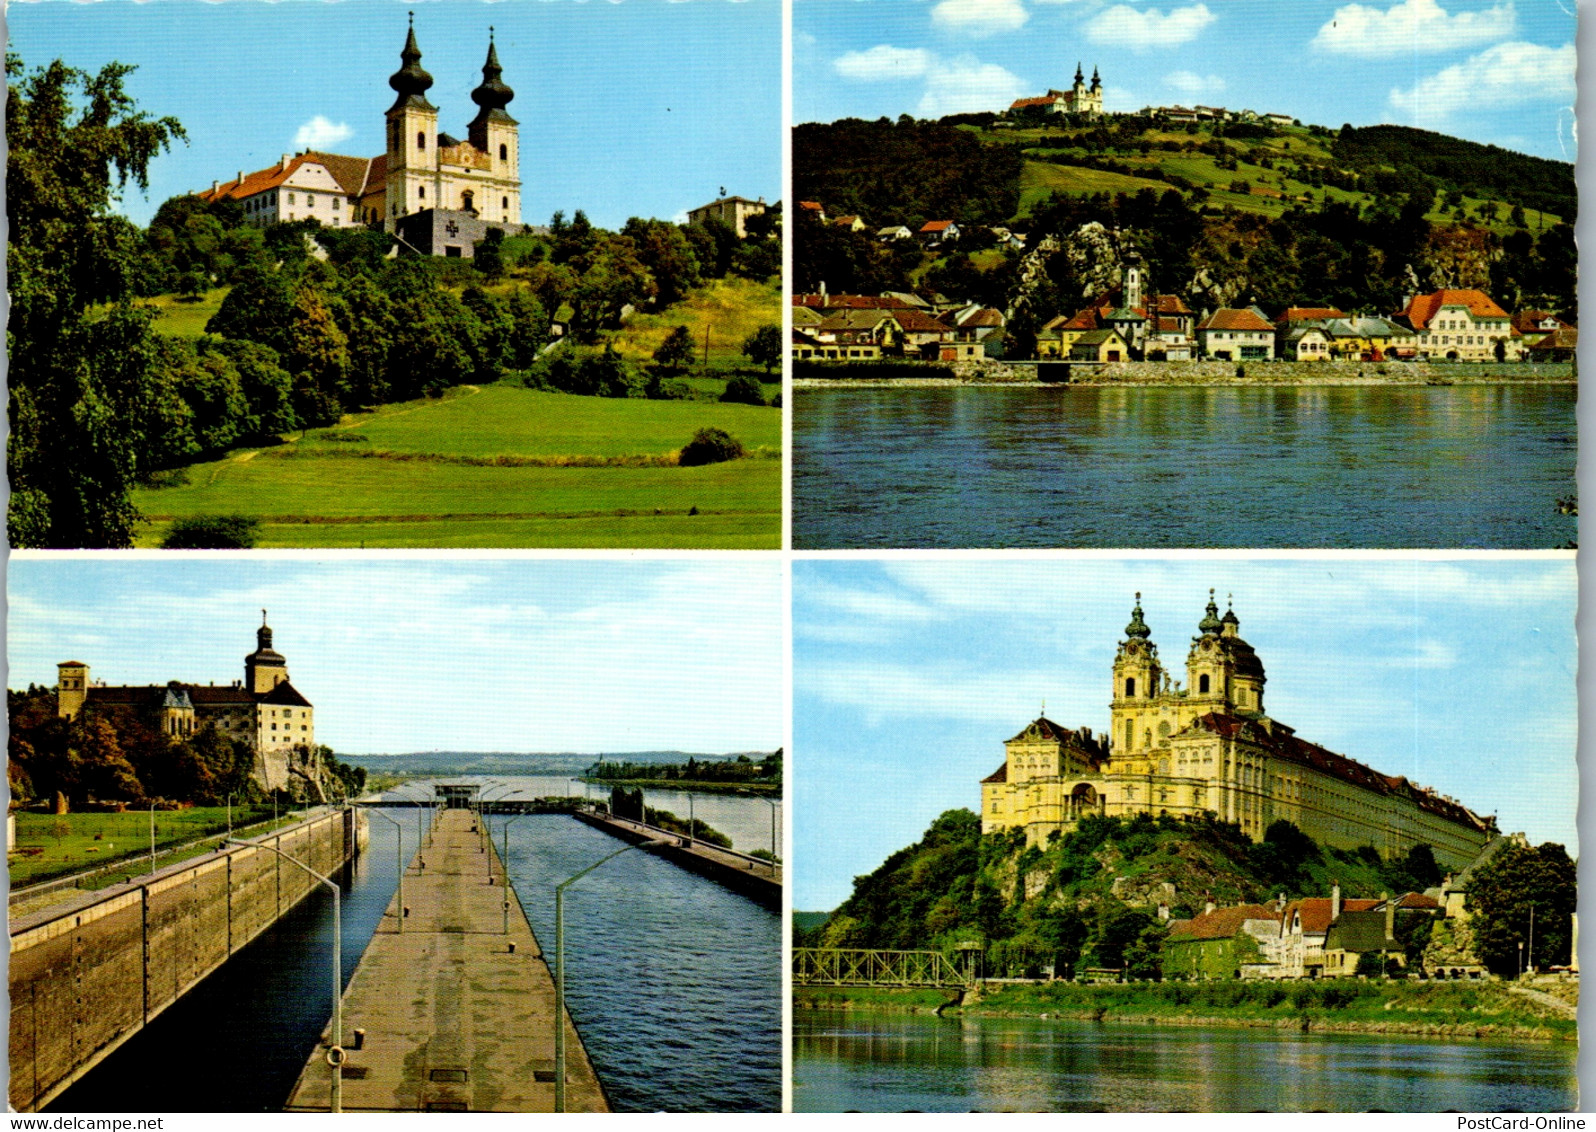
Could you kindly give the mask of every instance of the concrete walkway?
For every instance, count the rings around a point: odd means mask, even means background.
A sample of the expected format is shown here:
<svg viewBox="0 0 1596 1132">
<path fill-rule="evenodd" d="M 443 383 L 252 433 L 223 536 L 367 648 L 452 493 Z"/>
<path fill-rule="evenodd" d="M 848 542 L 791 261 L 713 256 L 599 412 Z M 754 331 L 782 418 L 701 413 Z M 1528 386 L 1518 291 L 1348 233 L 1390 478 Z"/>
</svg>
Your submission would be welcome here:
<svg viewBox="0 0 1596 1132">
<path fill-rule="evenodd" d="M 475 816 L 467 809 L 443 810 L 430 845 L 424 845 L 405 873 L 404 896 L 410 913 L 398 933 L 398 896 L 390 905 L 343 996 L 343 1041 L 348 1054 L 341 1081 L 344 1112 L 451 1111 L 552 1112 L 554 1104 L 554 988 L 551 970 L 512 891 L 508 935 L 503 934 L 503 870 L 496 853 L 475 830 Z M 568 1111 L 608 1111 L 607 1101 L 568 1013 L 565 1017 Z M 285 1108 L 289 1111 L 328 1111 L 332 1071 L 325 1060 L 331 1024 L 309 1059 Z M 357 1029 L 365 1030 L 363 1048 L 355 1049 Z"/>
<path fill-rule="evenodd" d="M 1518 994 L 1558 1011 L 1569 1017 L 1577 1017 L 1578 1011 L 1577 1006 L 1547 993 L 1523 986 L 1508 983 L 1507 988 L 1511 993 Z"/>
</svg>

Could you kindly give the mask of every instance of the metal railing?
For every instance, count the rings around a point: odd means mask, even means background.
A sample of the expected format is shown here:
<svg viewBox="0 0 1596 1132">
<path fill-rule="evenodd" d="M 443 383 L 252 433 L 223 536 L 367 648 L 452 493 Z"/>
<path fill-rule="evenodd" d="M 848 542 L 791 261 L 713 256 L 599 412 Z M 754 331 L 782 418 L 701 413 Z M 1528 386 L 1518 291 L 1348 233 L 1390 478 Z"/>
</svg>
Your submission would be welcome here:
<svg viewBox="0 0 1596 1132">
<path fill-rule="evenodd" d="M 793 982 L 797 985 L 815 985 L 881 987 L 963 987 L 973 983 L 973 976 L 961 971 L 951 958 L 939 951 L 904 951 L 869 949 L 793 948 Z"/>
</svg>

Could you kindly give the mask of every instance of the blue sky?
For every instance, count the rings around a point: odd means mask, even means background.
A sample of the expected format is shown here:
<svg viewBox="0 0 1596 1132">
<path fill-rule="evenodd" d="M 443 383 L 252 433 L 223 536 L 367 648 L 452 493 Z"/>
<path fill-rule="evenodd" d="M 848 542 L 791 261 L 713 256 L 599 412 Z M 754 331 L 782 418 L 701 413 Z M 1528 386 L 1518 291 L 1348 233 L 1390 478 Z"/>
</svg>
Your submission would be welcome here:
<svg viewBox="0 0 1596 1132">
<path fill-rule="evenodd" d="M 1575 0 L 1289 0 L 794 0 L 793 117 L 798 122 L 911 114 L 920 117 L 1006 108 L 1013 99 L 1071 85 L 1077 62 L 1102 71 L 1107 111 L 1132 111 L 1147 105 L 1198 104 L 1290 114 L 1306 123 L 1331 126 L 1391 123 L 1422 127 L 1550 158 L 1574 161 Z"/>
<path fill-rule="evenodd" d="M 139 66 L 127 84 L 143 110 L 180 119 L 190 139 L 154 162 L 147 201 L 131 188 L 123 208 L 136 223 L 145 224 L 163 200 L 266 166 L 303 147 L 370 157 L 384 150 L 384 113 L 395 97 L 386 80 L 399 67 L 408 10 L 416 11 L 416 29 L 442 131 L 464 137 L 493 24 L 505 81 L 517 93 L 508 110 L 520 121 L 524 220 L 545 224 L 555 210 L 585 209 L 594 222 L 614 229 L 632 215 L 685 219 L 686 210 L 715 199 L 719 190 L 773 201 L 781 195 L 781 6 L 778 0 L 667 0 L 466 2 L 462 0 L 229 0 L 225 2 L 100 0 L 88 3 L 35 0 L 6 5 L 10 45 L 32 67 L 56 58 L 91 72 L 114 60 Z"/>
<path fill-rule="evenodd" d="M 710 561 L 422 559 L 379 562 L 236 558 L 224 560 L 12 558 L 9 565 L 8 687 L 56 684 L 56 663 L 78 659 L 110 685 L 239 680 L 264 607 L 295 686 L 315 704 L 318 740 L 345 754 L 432 750 L 614 752 L 675 749 L 709 753 L 774 749 L 783 743 L 782 575 L 778 560 L 759 557 Z"/>
<path fill-rule="evenodd" d="M 830 910 L 851 892 L 852 878 L 869 872 L 949 808 L 979 809 L 979 780 L 1004 762 L 1003 744 L 1040 713 L 1066 726 L 1108 729 L 1112 659 L 1138 592 L 1162 660 L 1183 681 L 1186 651 L 1213 586 L 1222 608 L 1232 592 L 1242 637 L 1255 647 L 1266 671 L 1265 708 L 1303 737 L 1378 769 L 1431 786 L 1538 842 L 1559 841 L 1577 855 L 1575 568 L 1569 556 L 1556 560 L 1399 561 L 1014 559 L 800 560 L 793 565 L 795 909 Z"/>
</svg>

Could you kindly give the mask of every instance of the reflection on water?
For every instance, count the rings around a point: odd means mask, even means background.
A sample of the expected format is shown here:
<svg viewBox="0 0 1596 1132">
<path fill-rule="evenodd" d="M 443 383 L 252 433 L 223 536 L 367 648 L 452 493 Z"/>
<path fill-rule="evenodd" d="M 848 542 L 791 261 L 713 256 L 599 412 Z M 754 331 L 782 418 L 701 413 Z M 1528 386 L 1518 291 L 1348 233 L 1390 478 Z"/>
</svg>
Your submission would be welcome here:
<svg viewBox="0 0 1596 1132">
<path fill-rule="evenodd" d="M 1442 1111 L 1566 1111 L 1578 1107 L 1575 1042 L 1513 1044 L 1249 1029 L 1099 1025 L 1077 1022 L 804 1010 L 794 1016 L 794 1105 L 798 1111 Z"/>
<path fill-rule="evenodd" d="M 1577 518 L 1556 513 L 1557 499 L 1573 494 L 1576 445 L 1573 385 L 1443 387 L 1107 388 L 1068 387 L 802 390 L 794 414 L 794 541 L 799 548 L 1013 546 L 1140 547 L 1441 547 L 1556 548 L 1577 537 Z"/>
</svg>

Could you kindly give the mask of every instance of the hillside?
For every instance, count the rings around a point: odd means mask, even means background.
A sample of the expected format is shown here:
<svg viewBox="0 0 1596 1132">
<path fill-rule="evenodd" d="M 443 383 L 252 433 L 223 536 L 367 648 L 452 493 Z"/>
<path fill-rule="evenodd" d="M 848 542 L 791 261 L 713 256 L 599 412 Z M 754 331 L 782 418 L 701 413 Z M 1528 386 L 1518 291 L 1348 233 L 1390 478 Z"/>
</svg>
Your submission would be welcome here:
<svg viewBox="0 0 1596 1132">
<path fill-rule="evenodd" d="M 1440 881 L 1433 859 L 1423 848 L 1403 862 L 1383 862 L 1372 846 L 1350 852 L 1321 848 L 1286 822 L 1272 826 L 1265 841 L 1253 844 L 1236 826 L 1219 822 L 1139 815 L 1133 819 L 1090 818 L 1043 849 L 1025 847 L 1021 831 L 982 836 L 979 818 L 967 810 L 952 810 L 936 819 L 919 842 L 895 853 L 869 875 L 855 879 L 854 893 L 822 924 L 795 935 L 795 945 L 900 949 L 950 946 L 960 940 L 984 941 L 989 969 L 1020 972 L 1039 963 L 1060 963 L 1063 967 L 1135 965 L 1135 953 L 1155 952 L 1163 931 L 1157 908 L 1166 904 L 1173 919 L 1201 913 L 1207 898 L 1221 905 L 1328 894 L 1333 880 L 1349 898 L 1419 890 Z"/>
<path fill-rule="evenodd" d="M 406 753 L 345 756 L 350 763 L 372 770 L 397 774 L 512 775 L 539 775 L 559 773 L 577 773 L 592 765 L 598 756 L 591 752 L 469 752 L 435 751 Z M 640 763 L 665 765 L 682 762 L 691 757 L 703 762 L 734 760 L 741 752 L 722 754 L 707 754 L 678 751 L 619 752 L 605 757 Z M 765 752 L 745 752 L 752 757 Z"/>
<path fill-rule="evenodd" d="M 1079 124 L 1056 118 L 1012 121 L 983 113 L 930 123 L 853 121 L 797 127 L 794 132 L 795 194 L 823 205 L 829 218 L 857 212 L 866 228 L 856 234 L 798 216 L 795 268 L 798 289 L 865 292 L 910 289 L 1012 309 L 1040 288 L 1036 322 L 1078 309 L 1083 299 L 1113 284 L 1127 257 L 1148 262 L 1156 290 L 1181 295 L 1194 310 L 1232 305 L 1321 305 L 1390 313 L 1412 292 L 1458 286 L 1485 290 L 1512 309 L 1533 305 L 1577 314 L 1572 223 L 1578 209 L 1572 166 L 1399 126 L 1341 130 L 1246 123 L 1177 125 L 1133 115 Z M 1118 245 L 1105 262 L 1098 248 L 1066 258 L 1043 254 L 1044 273 L 1022 284 L 1021 259 L 1048 237 L 1064 241 L 1092 222 L 1111 230 Z M 915 230 L 927 218 L 953 218 L 966 227 L 956 245 L 925 251 L 910 241 L 884 245 L 872 235 L 880 227 L 903 224 Z M 1025 250 L 1003 250 L 986 229 L 997 224 L 1025 234 Z"/>
</svg>

